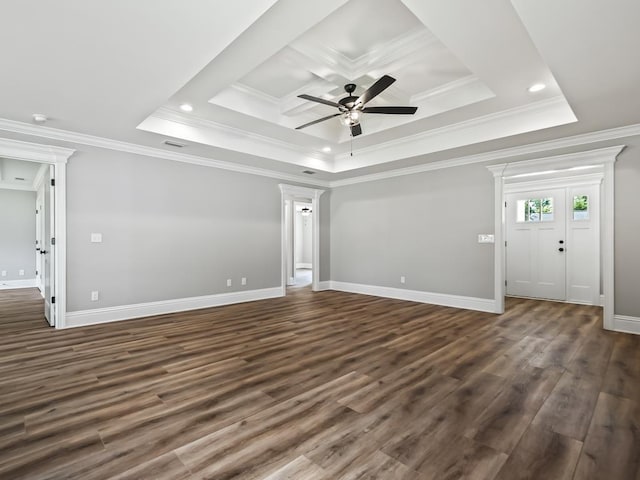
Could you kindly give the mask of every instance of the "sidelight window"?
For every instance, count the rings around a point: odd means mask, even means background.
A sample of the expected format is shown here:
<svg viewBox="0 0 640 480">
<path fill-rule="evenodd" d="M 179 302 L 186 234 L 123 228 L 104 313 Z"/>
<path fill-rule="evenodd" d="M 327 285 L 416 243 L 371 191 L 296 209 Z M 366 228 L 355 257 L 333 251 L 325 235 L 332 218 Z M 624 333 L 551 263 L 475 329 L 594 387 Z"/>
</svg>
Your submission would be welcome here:
<svg viewBox="0 0 640 480">
<path fill-rule="evenodd" d="M 589 200 L 587 195 L 578 195 L 573 197 L 573 220 L 589 220 Z"/>
</svg>

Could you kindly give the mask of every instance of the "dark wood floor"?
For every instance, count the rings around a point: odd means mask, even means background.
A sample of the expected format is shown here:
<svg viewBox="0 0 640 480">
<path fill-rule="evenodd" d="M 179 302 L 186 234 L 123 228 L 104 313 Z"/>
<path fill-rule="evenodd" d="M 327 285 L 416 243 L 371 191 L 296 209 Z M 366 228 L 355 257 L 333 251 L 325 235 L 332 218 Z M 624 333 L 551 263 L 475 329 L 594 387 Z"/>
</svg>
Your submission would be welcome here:
<svg viewBox="0 0 640 480">
<path fill-rule="evenodd" d="M 559 479 L 640 480 L 640 338 L 602 331 L 599 308 L 509 298 L 506 313 L 502 316 L 351 294 L 295 289 L 285 298 L 62 331 L 47 328 L 42 317 L 42 301 L 34 290 L 0 291 L 0 479 L 268 479 L 333 480 L 372 479 Z"/>
</svg>

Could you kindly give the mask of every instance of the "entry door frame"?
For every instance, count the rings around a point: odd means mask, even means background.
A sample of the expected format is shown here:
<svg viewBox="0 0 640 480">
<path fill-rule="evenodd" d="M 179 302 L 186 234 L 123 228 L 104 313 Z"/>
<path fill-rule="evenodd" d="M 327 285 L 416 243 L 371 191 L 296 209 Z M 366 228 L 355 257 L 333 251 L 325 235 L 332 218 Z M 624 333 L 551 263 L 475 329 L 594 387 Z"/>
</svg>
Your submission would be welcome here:
<svg viewBox="0 0 640 480">
<path fill-rule="evenodd" d="M 536 193 L 545 191 L 562 190 L 563 194 L 564 217 L 562 237 L 565 241 L 568 252 L 564 257 L 565 265 L 565 278 L 564 282 L 565 296 L 564 301 L 570 304 L 570 283 L 571 279 L 568 260 L 574 249 L 569 233 L 571 204 L 572 198 L 568 193 L 571 188 L 578 187 L 598 187 L 597 201 L 593 202 L 593 197 L 590 197 L 590 209 L 595 220 L 596 240 L 596 248 L 598 252 L 597 270 L 592 271 L 594 285 L 597 291 L 597 297 L 592 298 L 592 305 L 601 305 L 600 279 L 602 272 L 601 260 L 602 256 L 600 241 L 601 237 L 601 220 L 600 215 L 601 209 L 600 190 L 604 175 L 600 166 L 593 169 L 585 169 L 584 172 L 590 172 L 580 175 L 561 176 L 556 178 L 549 178 L 542 180 L 505 183 L 503 190 L 505 199 L 510 195 L 520 193 Z M 505 242 L 509 242 L 508 233 L 508 222 L 507 217 L 505 213 Z M 507 251 L 505 248 L 505 279 L 508 273 L 507 256 Z M 596 205 L 591 208 L 592 203 Z M 509 208 L 505 204 L 505 209 Z"/>
<path fill-rule="evenodd" d="M 324 190 L 285 184 L 278 184 L 281 191 L 281 281 L 282 295 L 286 296 L 286 287 L 288 283 L 287 266 L 287 257 L 289 253 L 288 243 L 287 241 L 289 224 L 288 219 L 295 215 L 293 205 L 296 200 L 307 202 L 311 198 L 312 210 L 312 291 L 320 291 L 320 282 L 319 278 L 320 270 L 320 250 L 319 246 L 320 230 L 320 196 L 326 191 Z M 289 203 L 289 213 L 287 216 L 287 203 Z"/>
<path fill-rule="evenodd" d="M 55 297 L 54 312 L 55 323 L 54 327 L 58 329 L 65 327 L 66 323 L 66 202 L 66 165 L 70 157 L 76 150 L 57 146 L 39 144 L 4 138 L 0 138 L 0 156 L 6 158 L 54 165 L 55 181 L 54 193 L 55 199 L 54 211 L 55 223 L 54 236 L 56 240 L 56 254 L 54 260 L 55 283 L 53 293 Z"/>
<path fill-rule="evenodd" d="M 494 236 L 495 240 L 494 251 L 494 298 L 495 313 L 504 313 L 506 267 L 505 234 L 506 225 L 505 194 L 505 185 L 509 183 L 539 179 L 586 175 L 600 170 L 603 176 L 601 202 L 601 212 L 602 260 L 601 269 L 603 280 L 603 329 L 614 330 L 614 178 L 614 163 L 626 145 L 618 145 L 598 149 L 548 157 L 487 166 L 487 169 L 494 175 Z"/>
</svg>

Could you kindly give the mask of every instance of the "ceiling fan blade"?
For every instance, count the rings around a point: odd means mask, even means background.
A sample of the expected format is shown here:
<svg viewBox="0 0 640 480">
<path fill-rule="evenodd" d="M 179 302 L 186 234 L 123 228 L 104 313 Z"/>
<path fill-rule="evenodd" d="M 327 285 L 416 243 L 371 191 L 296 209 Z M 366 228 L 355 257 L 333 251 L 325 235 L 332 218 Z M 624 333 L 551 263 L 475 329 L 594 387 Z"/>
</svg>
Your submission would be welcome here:
<svg viewBox="0 0 640 480">
<path fill-rule="evenodd" d="M 375 107 L 367 107 L 363 109 L 363 113 L 384 114 L 415 114 L 418 107 L 402 106 L 379 106 Z"/>
<path fill-rule="evenodd" d="M 351 135 L 354 137 L 359 135 L 362 134 L 362 129 L 360 124 L 357 124 L 350 127 L 351 129 Z"/>
<path fill-rule="evenodd" d="M 297 97 L 307 100 L 339 108 L 341 107 L 341 105 L 335 102 L 321 98 L 305 94 L 302 94 Z"/>
<path fill-rule="evenodd" d="M 378 95 L 396 81 L 392 76 L 385 75 L 378 80 L 357 99 L 354 105 L 363 105 Z"/>
<path fill-rule="evenodd" d="M 315 124 L 335 117 L 341 115 L 341 113 L 338 113 L 331 115 L 318 119 L 295 128 L 297 130 L 299 130 Z"/>
</svg>

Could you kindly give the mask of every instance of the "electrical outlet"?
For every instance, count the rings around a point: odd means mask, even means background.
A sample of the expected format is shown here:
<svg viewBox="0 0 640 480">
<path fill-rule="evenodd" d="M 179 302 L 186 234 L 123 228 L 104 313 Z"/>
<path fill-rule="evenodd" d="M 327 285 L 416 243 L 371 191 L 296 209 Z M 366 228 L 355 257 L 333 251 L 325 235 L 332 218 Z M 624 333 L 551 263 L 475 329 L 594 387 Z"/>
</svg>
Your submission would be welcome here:
<svg viewBox="0 0 640 480">
<path fill-rule="evenodd" d="M 25 272 L 24 269 L 20 269 L 19 272 L 19 276 L 24 276 Z"/>
<path fill-rule="evenodd" d="M 1 276 L 4 277 L 8 276 L 7 275 L 7 271 L 6 270 L 2 270 L 1 272 Z"/>
<path fill-rule="evenodd" d="M 241 280 L 241 285 L 247 285 L 247 279 L 246 277 L 242 277 Z"/>
<path fill-rule="evenodd" d="M 91 294 L 91 301 L 98 301 L 99 299 L 99 291 L 92 291 Z"/>
<path fill-rule="evenodd" d="M 101 243 L 102 241 L 102 234 L 100 233 L 91 233 L 91 237 L 90 235 L 91 241 L 93 243 Z"/>
<path fill-rule="evenodd" d="M 232 279 L 227 279 L 227 283 L 226 281 L 227 287 L 231 287 L 232 285 Z"/>
<path fill-rule="evenodd" d="M 400 278 L 400 282 L 401 284 L 405 284 L 406 283 L 406 279 L 405 276 L 401 276 Z"/>
</svg>

